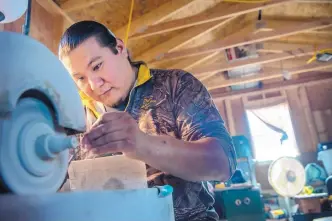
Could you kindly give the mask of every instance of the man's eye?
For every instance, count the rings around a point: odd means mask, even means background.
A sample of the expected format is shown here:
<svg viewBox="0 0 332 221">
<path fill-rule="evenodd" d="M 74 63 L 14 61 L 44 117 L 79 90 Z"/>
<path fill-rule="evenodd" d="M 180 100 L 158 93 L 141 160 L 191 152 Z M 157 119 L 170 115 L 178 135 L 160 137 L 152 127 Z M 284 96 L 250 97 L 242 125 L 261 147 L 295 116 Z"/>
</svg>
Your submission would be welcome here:
<svg viewBox="0 0 332 221">
<path fill-rule="evenodd" d="M 76 78 L 80 81 L 81 81 L 85 79 L 82 75 L 81 77 Z"/>
<path fill-rule="evenodd" d="M 102 64 L 103 63 L 101 63 L 97 64 L 97 65 L 93 67 L 93 71 L 98 71 L 100 68 Z"/>
</svg>

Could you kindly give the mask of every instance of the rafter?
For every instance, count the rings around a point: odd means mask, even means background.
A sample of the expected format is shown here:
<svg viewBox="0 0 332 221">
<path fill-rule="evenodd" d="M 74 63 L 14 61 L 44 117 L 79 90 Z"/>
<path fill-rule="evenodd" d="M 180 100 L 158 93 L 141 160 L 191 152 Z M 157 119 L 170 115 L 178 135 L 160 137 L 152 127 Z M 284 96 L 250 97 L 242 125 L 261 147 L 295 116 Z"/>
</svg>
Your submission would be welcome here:
<svg viewBox="0 0 332 221">
<path fill-rule="evenodd" d="M 180 58 L 192 56 L 202 54 L 211 53 L 216 51 L 220 51 L 225 49 L 247 44 L 251 44 L 261 42 L 278 38 L 292 35 L 306 31 L 319 29 L 332 26 L 332 18 L 322 19 L 316 21 L 308 22 L 304 22 L 300 25 L 295 25 L 297 26 L 291 25 L 283 26 L 279 28 L 272 31 L 266 32 L 261 32 L 249 34 L 248 36 L 238 36 L 237 38 L 222 40 L 215 42 L 210 43 L 203 46 L 188 49 L 177 52 L 173 52 L 161 54 L 155 57 L 153 61 L 158 60 L 175 60 Z"/>
<path fill-rule="evenodd" d="M 213 12 L 207 11 L 198 15 L 193 16 L 162 23 L 157 25 L 153 25 L 140 30 L 134 34 L 129 38 L 133 39 L 137 39 L 167 32 L 177 30 L 207 23 L 215 21 L 219 21 L 225 19 L 264 9 L 271 7 L 276 6 L 283 3 L 294 1 L 295 0 L 274 0 L 276 1 L 271 1 L 263 3 L 257 4 L 236 4 L 229 7 L 225 11 L 226 4 L 220 4 L 213 9 L 215 9 Z"/>
<path fill-rule="evenodd" d="M 51 14 L 54 15 L 59 15 L 63 17 L 67 22 L 67 23 L 72 24 L 74 23 L 74 20 L 61 8 L 53 1 L 51 0 L 36 0 L 41 6 Z"/>
<path fill-rule="evenodd" d="M 202 55 L 198 56 L 190 57 L 186 59 L 182 59 L 169 67 L 170 68 L 179 68 L 185 70 L 189 70 L 194 67 L 202 63 L 211 59 L 216 56 L 221 52 L 219 50 L 208 55 Z M 242 35 L 246 35 L 247 33 L 252 31 L 253 28 L 251 24 L 250 24 L 233 34 L 225 36 L 220 36 L 220 39 L 225 39 L 223 40 L 235 38 L 233 37 L 235 36 Z"/>
<path fill-rule="evenodd" d="M 331 3 L 331 0 L 296 0 L 296 2 L 305 3 Z"/>
<path fill-rule="evenodd" d="M 277 71 L 259 73 L 259 74 L 252 76 L 245 77 L 233 79 L 225 80 L 227 81 L 222 82 L 216 86 L 208 86 L 208 90 L 213 90 L 229 86 L 244 84 L 254 82 L 272 79 L 275 78 L 283 77 L 283 74 L 280 69 L 275 70 Z M 308 72 L 315 71 L 332 67 L 332 63 L 328 62 L 324 63 L 314 63 L 305 65 L 300 67 L 292 68 L 287 70 L 290 75 L 294 75 L 303 73 Z"/>
<path fill-rule="evenodd" d="M 258 50 L 258 52 L 267 53 L 282 53 L 289 50 L 293 50 L 304 47 L 309 46 L 306 44 L 293 44 L 289 43 L 273 42 L 264 42 L 263 45 L 264 45 L 263 48 Z"/>
<path fill-rule="evenodd" d="M 223 90 L 216 89 L 214 90 L 210 90 L 210 94 L 211 94 L 215 101 L 226 98 L 228 99 L 239 98 L 243 96 L 244 94 L 249 95 L 261 94 L 263 92 L 271 92 L 276 90 L 276 88 L 281 89 L 291 88 L 295 88 L 299 86 L 312 85 L 317 85 L 322 83 L 331 82 L 332 84 L 332 77 L 331 72 L 320 71 L 322 72 L 320 73 L 312 73 L 308 72 L 309 75 L 305 77 L 296 79 L 292 79 L 285 81 L 276 82 L 264 85 L 261 89 L 255 88 L 250 88 L 234 91 L 224 92 L 224 88 L 219 88 Z"/>
<path fill-rule="evenodd" d="M 106 0 L 83 0 L 85 1 L 79 0 L 70 0 L 61 4 L 60 7 L 67 12 L 78 10 L 82 9 L 87 8 L 94 5 L 100 3 L 108 1 Z"/>
<path fill-rule="evenodd" d="M 308 63 L 306 62 L 312 57 L 310 54 L 309 56 L 305 56 L 298 58 L 289 59 L 285 60 L 263 64 L 262 67 L 269 67 L 274 68 L 287 69 L 302 66 Z"/>
<path fill-rule="evenodd" d="M 148 25 L 155 25 L 169 18 L 180 11 L 185 9 L 189 7 L 197 1 L 198 0 L 171 0 L 152 11 L 147 13 L 132 21 L 131 26 L 131 33 L 133 33 L 138 29 L 146 27 Z M 126 25 L 115 31 L 115 33 L 118 37 L 123 38 L 124 38 L 127 27 Z"/>
<path fill-rule="evenodd" d="M 140 55 L 139 55 L 137 59 L 146 61 L 150 61 L 153 57 L 157 56 L 160 51 L 172 51 L 200 37 L 213 30 L 229 23 L 233 18 L 230 18 L 225 20 L 221 21 L 212 22 L 208 24 L 194 27 L 189 29 L 162 43 L 152 48 Z"/>
<path fill-rule="evenodd" d="M 194 73 L 195 75 L 195 67 L 202 64 L 207 61 L 209 61 L 220 54 L 220 52 L 218 51 L 207 55 L 200 55 L 200 58 L 196 59 L 194 59 L 190 58 L 175 64 L 169 67 L 172 68 L 178 68 L 186 70 Z M 306 47 L 309 45 L 301 44 L 292 44 L 286 43 L 270 42 L 266 42 L 268 43 L 264 43 L 264 48 L 257 51 L 260 53 L 284 53 L 285 51 L 298 49 L 299 48 Z M 217 71 L 213 72 L 209 72 L 209 74 L 215 74 L 219 72 L 220 71 Z M 209 64 L 213 65 L 215 64 L 211 63 Z M 204 75 L 204 73 L 201 74 Z"/>
<path fill-rule="evenodd" d="M 332 43 L 330 44 L 326 44 L 318 46 L 319 47 L 311 46 L 305 47 L 294 50 L 285 51 L 285 52 L 278 54 L 272 54 L 259 57 L 255 58 L 249 58 L 245 60 L 241 60 L 230 62 L 226 62 L 211 64 L 207 66 L 193 69 L 190 71 L 194 73 L 194 74 L 201 75 L 206 73 L 215 72 L 220 72 L 229 70 L 237 68 L 242 68 L 248 65 L 256 65 L 279 61 L 294 58 L 305 56 L 313 54 L 318 50 L 321 50 L 332 47 Z M 213 76 L 215 74 L 211 73 L 213 74 L 208 74 L 201 78 L 200 78 L 202 81 L 207 79 Z"/>
<path fill-rule="evenodd" d="M 182 69 L 186 70 L 191 69 L 191 68 L 201 64 L 204 62 L 209 60 L 213 58 L 219 54 L 219 52 L 213 52 L 215 53 L 211 53 L 210 55 L 205 56 L 202 58 L 195 61 L 190 64 L 187 65 Z"/>
</svg>

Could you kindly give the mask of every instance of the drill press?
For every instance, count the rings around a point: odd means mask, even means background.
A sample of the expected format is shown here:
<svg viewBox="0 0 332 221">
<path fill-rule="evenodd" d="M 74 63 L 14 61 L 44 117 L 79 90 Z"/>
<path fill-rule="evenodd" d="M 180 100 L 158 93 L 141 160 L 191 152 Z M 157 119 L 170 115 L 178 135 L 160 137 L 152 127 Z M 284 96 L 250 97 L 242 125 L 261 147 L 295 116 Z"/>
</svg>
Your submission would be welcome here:
<svg viewBox="0 0 332 221">
<path fill-rule="evenodd" d="M 8 221 L 39 221 L 43 220 L 54 221 L 64 220 L 99 221 L 107 220 L 126 221 L 130 220 L 141 221 L 174 221 L 172 194 L 172 190 L 166 186 L 161 187 L 130 190 L 84 191 L 77 192 L 57 193 L 65 178 L 67 172 L 69 153 L 69 149 L 77 146 L 77 140 L 72 136 L 85 130 L 85 121 L 84 110 L 75 84 L 61 63 L 45 46 L 29 37 L 16 33 L 0 32 L 0 173 L 0 219 Z"/>
</svg>

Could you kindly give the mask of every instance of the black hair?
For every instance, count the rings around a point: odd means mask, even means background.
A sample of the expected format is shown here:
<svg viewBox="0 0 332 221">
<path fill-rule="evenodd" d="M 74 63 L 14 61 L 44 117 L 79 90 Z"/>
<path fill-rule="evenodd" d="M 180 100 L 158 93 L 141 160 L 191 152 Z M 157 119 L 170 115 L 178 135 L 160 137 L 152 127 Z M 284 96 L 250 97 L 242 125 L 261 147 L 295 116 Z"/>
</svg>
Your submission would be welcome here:
<svg viewBox="0 0 332 221">
<path fill-rule="evenodd" d="M 61 38 L 59 46 L 59 55 L 60 59 L 68 54 L 86 40 L 94 36 L 101 47 L 107 47 L 115 54 L 119 53 L 116 48 L 117 44 L 116 38 L 112 32 L 106 27 L 102 24 L 94 21 L 80 21 L 70 26 L 64 33 Z M 145 63 L 141 61 L 133 62 L 129 54 L 128 59 L 132 66 L 137 66 Z"/>
</svg>

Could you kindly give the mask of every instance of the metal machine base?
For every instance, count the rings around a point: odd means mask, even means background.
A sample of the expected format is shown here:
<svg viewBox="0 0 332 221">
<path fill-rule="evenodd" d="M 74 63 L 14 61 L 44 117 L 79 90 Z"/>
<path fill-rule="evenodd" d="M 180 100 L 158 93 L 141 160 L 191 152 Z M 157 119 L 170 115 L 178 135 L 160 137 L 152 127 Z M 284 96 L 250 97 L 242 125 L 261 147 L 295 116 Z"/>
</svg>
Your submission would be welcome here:
<svg viewBox="0 0 332 221">
<path fill-rule="evenodd" d="M 25 196 L 11 195 L 0 195 L 0 219 L 8 221 L 60 221 L 64 220 L 69 221 L 75 220 L 84 221 L 127 221 L 131 220 L 136 221 L 174 221 L 174 214 L 173 209 L 172 194 L 165 196 L 156 188 L 146 188 L 148 189 L 130 190 L 124 190 L 106 191 L 57 193 L 51 194 Z"/>
</svg>

